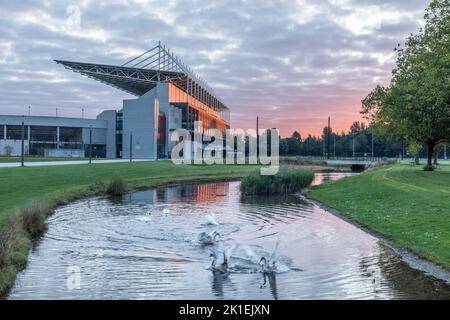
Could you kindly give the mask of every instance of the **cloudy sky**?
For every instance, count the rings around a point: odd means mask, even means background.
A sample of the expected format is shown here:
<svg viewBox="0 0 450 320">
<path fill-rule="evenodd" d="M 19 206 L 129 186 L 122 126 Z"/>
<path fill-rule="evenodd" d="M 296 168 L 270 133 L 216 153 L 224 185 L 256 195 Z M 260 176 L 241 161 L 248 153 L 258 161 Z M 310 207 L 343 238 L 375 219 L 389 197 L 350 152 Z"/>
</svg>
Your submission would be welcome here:
<svg viewBox="0 0 450 320">
<path fill-rule="evenodd" d="M 0 5 L 0 114 L 27 114 L 31 104 L 31 115 L 54 115 L 57 107 L 61 116 L 81 117 L 81 108 L 85 108 L 85 117 L 93 117 L 103 109 L 120 109 L 123 99 L 133 97 L 128 94 L 68 71 L 52 61 L 58 59 L 111 64 L 120 64 L 155 45 L 159 39 L 207 81 L 231 109 L 232 126 L 238 128 L 254 127 L 255 117 L 258 113 L 263 127 L 278 127 L 284 136 L 297 129 L 303 135 L 320 133 L 330 114 L 334 130 L 347 129 L 353 120 L 359 120 L 360 100 L 377 84 L 386 84 L 389 80 L 395 56 L 392 49 L 410 33 L 416 33 L 423 23 L 423 15 L 429 0 L 324 0 L 244 1 L 165 0 L 149 1 L 140 0 L 74 1 L 5 0 Z"/>
</svg>

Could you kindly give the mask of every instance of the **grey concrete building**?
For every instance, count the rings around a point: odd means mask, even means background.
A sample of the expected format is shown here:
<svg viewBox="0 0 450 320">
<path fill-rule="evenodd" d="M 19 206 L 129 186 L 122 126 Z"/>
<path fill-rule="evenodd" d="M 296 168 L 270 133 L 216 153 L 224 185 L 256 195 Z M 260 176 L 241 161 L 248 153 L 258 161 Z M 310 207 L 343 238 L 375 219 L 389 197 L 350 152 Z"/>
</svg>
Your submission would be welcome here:
<svg viewBox="0 0 450 320">
<path fill-rule="evenodd" d="M 217 96 L 211 88 L 177 57 L 160 43 L 155 47 L 119 66 L 54 60 L 66 68 L 134 95 L 137 99 L 125 99 L 121 110 L 106 110 L 99 114 L 96 119 L 83 119 L 52 117 L 44 117 L 0 116 L 0 155 L 21 155 L 22 123 L 24 121 L 24 153 L 32 155 L 59 156 L 70 156 L 74 157 L 89 156 L 91 149 L 93 157 L 122 158 L 129 157 L 147 159 L 168 158 L 175 141 L 170 140 L 171 132 L 181 127 L 193 133 L 195 123 L 202 123 L 201 130 L 206 136 L 213 128 L 224 133 L 230 125 L 228 108 Z M 88 147 L 92 131 L 92 149 Z"/>
<path fill-rule="evenodd" d="M 0 155 L 5 156 L 17 156 L 21 154 L 22 136 L 23 131 L 24 147 L 24 153 L 28 155 L 72 157 L 81 157 L 88 156 L 89 152 L 90 133 L 92 129 L 92 157 L 106 157 L 108 153 L 115 152 L 115 142 L 108 144 L 108 137 L 115 134 L 115 119 L 109 119 L 103 118 L 103 113 L 96 119 L 86 119 L 55 117 L 0 115 Z M 114 111 L 108 111 L 111 113 L 117 113 Z"/>
<path fill-rule="evenodd" d="M 142 158 L 149 159 L 168 158 L 174 142 L 170 140 L 171 131 L 182 128 L 193 132 L 195 122 L 202 122 L 202 132 L 207 135 L 209 130 L 214 129 L 220 130 L 224 134 L 226 129 L 230 127 L 229 116 L 229 109 L 217 96 L 211 88 L 177 57 L 162 45 L 158 43 L 155 47 L 119 66 L 68 61 L 54 60 L 68 69 L 116 88 L 137 96 L 137 99 L 124 99 L 122 110 L 116 113 L 115 135 L 112 133 L 114 112 L 106 111 L 99 115 L 98 119 L 108 120 L 107 139 L 107 156 Z"/>
</svg>

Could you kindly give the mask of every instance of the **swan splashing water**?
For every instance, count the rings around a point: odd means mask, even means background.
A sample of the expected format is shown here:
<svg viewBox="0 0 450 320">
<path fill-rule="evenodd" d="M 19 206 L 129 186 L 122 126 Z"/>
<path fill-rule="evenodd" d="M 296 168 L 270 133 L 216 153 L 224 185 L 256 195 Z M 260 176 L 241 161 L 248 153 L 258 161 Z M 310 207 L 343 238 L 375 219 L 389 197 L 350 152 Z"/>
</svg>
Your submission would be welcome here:
<svg viewBox="0 0 450 320">
<path fill-rule="evenodd" d="M 207 215 L 206 214 L 203 225 L 219 225 L 219 223 L 217 221 L 214 213 L 212 213 Z"/>
</svg>

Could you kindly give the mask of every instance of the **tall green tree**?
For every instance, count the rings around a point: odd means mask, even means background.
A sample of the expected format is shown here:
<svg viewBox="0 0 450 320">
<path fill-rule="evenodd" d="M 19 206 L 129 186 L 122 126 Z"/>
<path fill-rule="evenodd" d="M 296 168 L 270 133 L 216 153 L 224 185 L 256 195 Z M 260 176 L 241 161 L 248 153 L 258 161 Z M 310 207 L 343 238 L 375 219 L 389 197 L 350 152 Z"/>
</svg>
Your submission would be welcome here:
<svg viewBox="0 0 450 320">
<path fill-rule="evenodd" d="M 404 48 L 397 47 L 397 66 L 393 73 L 391 84 L 387 87 L 377 86 L 362 102 L 362 114 L 387 135 L 391 135 L 427 145 L 428 167 L 432 167 L 432 159 L 435 148 L 438 144 L 450 139 L 450 0 L 433 0 L 427 9 L 424 17 L 426 22 L 425 27 L 416 35 L 412 35 L 408 37 Z"/>
</svg>

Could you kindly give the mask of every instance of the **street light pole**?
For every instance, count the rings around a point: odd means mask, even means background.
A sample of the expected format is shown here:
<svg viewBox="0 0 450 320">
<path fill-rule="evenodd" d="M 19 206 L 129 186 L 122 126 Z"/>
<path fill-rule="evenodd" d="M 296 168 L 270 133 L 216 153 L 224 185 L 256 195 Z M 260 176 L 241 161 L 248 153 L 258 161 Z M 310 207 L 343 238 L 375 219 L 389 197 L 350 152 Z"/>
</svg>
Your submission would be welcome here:
<svg viewBox="0 0 450 320">
<path fill-rule="evenodd" d="M 130 132 L 130 149 L 129 160 L 131 164 L 132 161 L 132 155 L 133 145 L 133 141 L 132 132 Z"/>
<path fill-rule="evenodd" d="M 372 131 L 371 129 L 372 133 L 371 131 L 372 135 L 372 158 L 374 158 L 374 129 L 372 125 Z"/>
<path fill-rule="evenodd" d="M 92 162 L 92 126 L 90 126 L 89 137 L 89 164 L 93 163 Z"/>
<path fill-rule="evenodd" d="M 333 154 L 336 159 L 336 136 L 337 135 L 333 134 L 334 142 L 334 149 L 332 150 L 334 150 Z"/>
<path fill-rule="evenodd" d="M 327 138 L 327 158 L 329 161 L 330 157 L 330 115 L 328 118 Z"/>
<path fill-rule="evenodd" d="M 402 137 L 401 142 L 401 160 L 404 160 L 404 140 Z"/>
<path fill-rule="evenodd" d="M 355 157 L 355 133 L 353 128 L 352 130 L 352 153 L 354 159 Z"/>
<path fill-rule="evenodd" d="M 21 135 L 21 166 L 24 167 L 24 121 L 22 121 L 22 126 L 21 130 L 22 128 Z"/>
<path fill-rule="evenodd" d="M 256 128 L 257 142 L 256 140 L 257 146 L 257 157 L 259 157 L 259 116 L 257 116 L 256 119 Z"/>
</svg>

